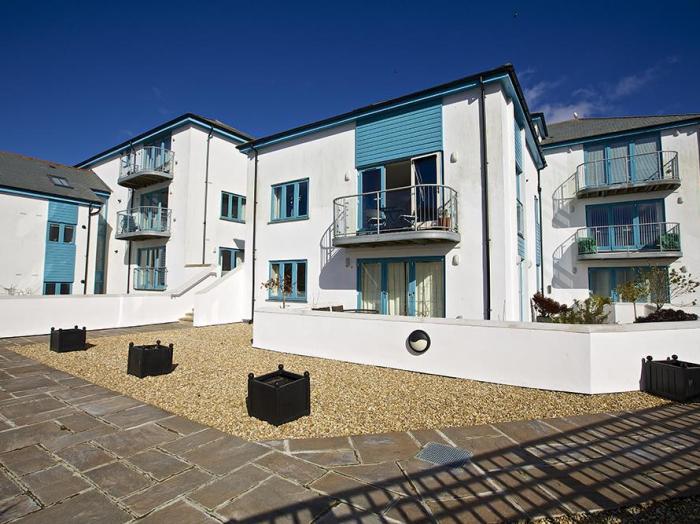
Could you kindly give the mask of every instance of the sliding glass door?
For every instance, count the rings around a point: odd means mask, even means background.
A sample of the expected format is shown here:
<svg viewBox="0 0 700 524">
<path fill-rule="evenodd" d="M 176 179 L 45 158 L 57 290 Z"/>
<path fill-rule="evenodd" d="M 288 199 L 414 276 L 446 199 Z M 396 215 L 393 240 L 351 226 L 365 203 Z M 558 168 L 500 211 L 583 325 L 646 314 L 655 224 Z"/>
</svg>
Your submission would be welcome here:
<svg viewBox="0 0 700 524">
<path fill-rule="evenodd" d="M 440 257 L 404 258 L 362 260 L 358 261 L 358 308 L 377 311 L 382 314 L 404 316 L 445 317 L 444 301 L 444 259 Z"/>
</svg>

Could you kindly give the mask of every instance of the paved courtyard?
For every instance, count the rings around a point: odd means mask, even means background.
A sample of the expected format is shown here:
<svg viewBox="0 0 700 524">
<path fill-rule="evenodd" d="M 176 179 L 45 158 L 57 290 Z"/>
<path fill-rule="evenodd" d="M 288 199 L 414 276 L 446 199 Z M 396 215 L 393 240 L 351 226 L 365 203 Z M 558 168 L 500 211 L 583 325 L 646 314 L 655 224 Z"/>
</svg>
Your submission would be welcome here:
<svg viewBox="0 0 700 524">
<path fill-rule="evenodd" d="M 514 422 L 470 427 L 328 438 L 251 442 L 193 422 L 38 363 L 8 350 L 17 340 L 0 340 L 0 522 L 141 522 L 145 523 L 170 522 L 493 522 L 569 514 L 630 505 L 645 501 L 700 494 L 700 404 L 671 404 L 636 412 Z M 463 466 L 437 465 L 415 457 L 428 442 L 442 444 L 441 451 L 460 448 L 472 456 Z"/>
</svg>

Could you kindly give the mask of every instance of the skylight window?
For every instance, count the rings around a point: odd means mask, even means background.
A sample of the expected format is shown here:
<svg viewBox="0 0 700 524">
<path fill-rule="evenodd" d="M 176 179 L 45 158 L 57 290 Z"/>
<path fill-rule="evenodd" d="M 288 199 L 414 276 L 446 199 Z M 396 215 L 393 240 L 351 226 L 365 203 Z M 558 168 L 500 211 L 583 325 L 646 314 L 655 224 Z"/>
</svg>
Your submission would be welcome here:
<svg viewBox="0 0 700 524">
<path fill-rule="evenodd" d="M 68 181 L 65 177 L 56 176 L 52 175 L 48 175 L 50 179 L 55 186 L 62 187 L 70 188 L 72 187 Z"/>
</svg>

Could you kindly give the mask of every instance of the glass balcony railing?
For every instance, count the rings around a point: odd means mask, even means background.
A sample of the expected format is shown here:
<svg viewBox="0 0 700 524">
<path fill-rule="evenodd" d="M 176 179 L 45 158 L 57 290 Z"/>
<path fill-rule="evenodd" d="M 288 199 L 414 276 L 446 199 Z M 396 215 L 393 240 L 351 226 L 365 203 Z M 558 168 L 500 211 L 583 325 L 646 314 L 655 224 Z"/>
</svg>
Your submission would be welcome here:
<svg viewBox="0 0 700 524">
<path fill-rule="evenodd" d="M 161 238 L 170 236 L 171 218 L 171 210 L 166 208 L 151 206 L 145 206 L 117 212 L 117 228 L 115 236 L 117 239 L 138 240 L 153 238 Z"/>
<path fill-rule="evenodd" d="M 677 151 L 657 151 L 653 152 L 592 161 L 581 164 L 577 167 L 575 178 L 576 193 L 578 197 L 589 197 L 628 192 L 635 192 L 677 187 L 680 183 Z"/>
<path fill-rule="evenodd" d="M 170 150 L 155 146 L 148 146 L 129 152 L 121 157 L 120 170 L 118 182 L 121 186 L 132 188 L 137 188 L 172 179 L 174 163 L 174 153 Z"/>
<path fill-rule="evenodd" d="M 164 267 L 152 268 L 144 267 L 134 268 L 134 290 L 162 290 L 166 289 L 167 279 L 167 269 Z"/>
<path fill-rule="evenodd" d="M 394 243 L 409 242 L 459 241 L 458 224 L 458 193 L 448 186 L 433 184 L 421 184 L 398 188 L 364 193 L 336 198 L 333 204 L 334 213 L 333 240 L 334 245 L 360 245 L 378 242 L 390 242 Z"/>
<path fill-rule="evenodd" d="M 641 258 L 648 256 L 678 256 L 681 251 L 680 227 L 678 223 L 663 222 L 659 223 L 648 223 L 589 227 L 578 229 L 575 235 L 579 258 L 604 258 L 611 255 L 620 254 L 632 255 Z"/>
</svg>

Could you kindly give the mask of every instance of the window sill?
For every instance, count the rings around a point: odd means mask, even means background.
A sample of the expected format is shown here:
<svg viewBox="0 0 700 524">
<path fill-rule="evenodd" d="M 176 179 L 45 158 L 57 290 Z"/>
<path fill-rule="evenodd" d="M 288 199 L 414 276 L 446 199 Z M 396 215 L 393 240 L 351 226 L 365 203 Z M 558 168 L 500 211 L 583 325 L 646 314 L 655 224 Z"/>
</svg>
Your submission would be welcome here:
<svg viewBox="0 0 700 524">
<path fill-rule="evenodd" d="M 305 298 L 288 298 L 284 301 L 287 303 L 307 303 L 307 299 Z M 282 303 L 282 299 L 274 298 L 267 298 L 266 301 L 267 302 Z"/>
<path fill-rule="evenodd" d="M 268 222 L 268 224 L 282 223 L 287 222 L 295 222 L 300 221 L 309 220 L 309 215 L 302 217 L 289 218 L 279 219 L 273 219 Z"/>
<path fill-rule="evenodd" d="M 245 223 L 245 220 L 238 219 L 221 216 L 220 215 L 220 220 L 222 220 L 237 223 Z"/>
</svg>

